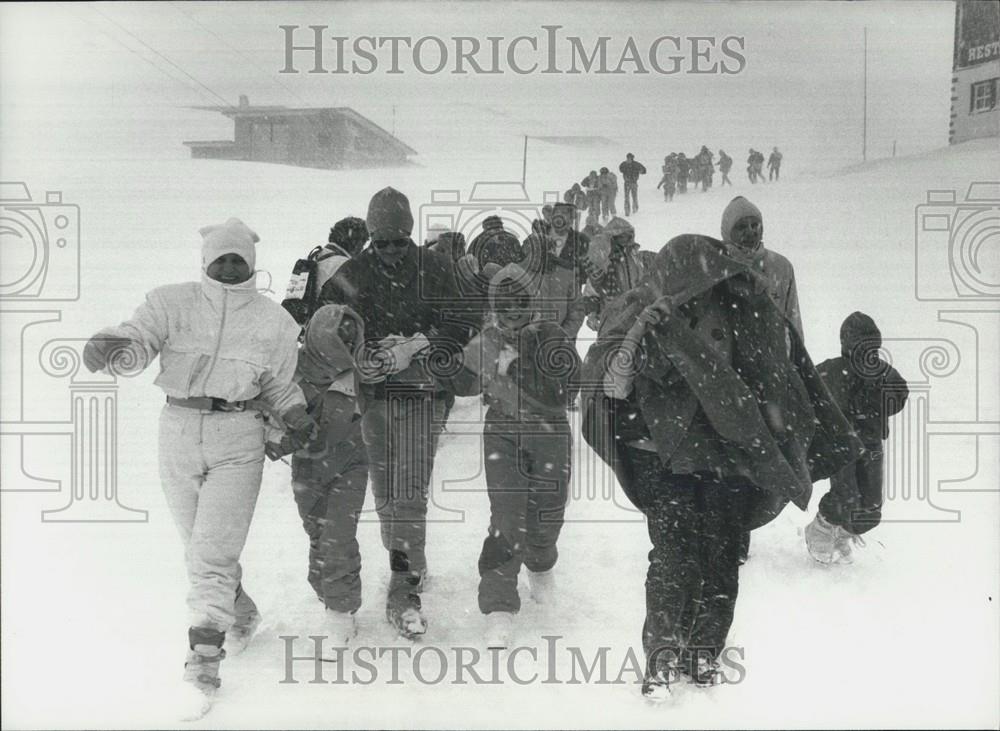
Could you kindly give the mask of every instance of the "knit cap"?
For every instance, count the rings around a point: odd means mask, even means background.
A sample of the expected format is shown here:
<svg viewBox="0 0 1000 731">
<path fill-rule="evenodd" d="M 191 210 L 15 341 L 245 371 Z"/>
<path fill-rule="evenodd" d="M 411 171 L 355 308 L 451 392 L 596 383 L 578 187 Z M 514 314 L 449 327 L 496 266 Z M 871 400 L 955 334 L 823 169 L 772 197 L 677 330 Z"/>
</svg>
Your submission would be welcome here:
<svg viewBox="0 0 1000 731">
<path fill-rule="evenodd" d="M 203 270 L 221 256 L 232 253 L 238 255 L 246 261 L 252 273 L 255 268 L 255 244 L 260 240 L 257 234 L 238 218 L 231 218 L 223 224 L 212 225 L 201 228 L 198 232 L 203 236 L 202 259 Z"/>
<path fill-rule="evenodd" d="M 414 221 L 408 199 L 403 193 L 391 187 L 386 187 L 379 191 L 371 198 L 367 212 L 366 223 L 372 241 L 392 241 L 410 237 L 413 229 Z"/>
</svg>

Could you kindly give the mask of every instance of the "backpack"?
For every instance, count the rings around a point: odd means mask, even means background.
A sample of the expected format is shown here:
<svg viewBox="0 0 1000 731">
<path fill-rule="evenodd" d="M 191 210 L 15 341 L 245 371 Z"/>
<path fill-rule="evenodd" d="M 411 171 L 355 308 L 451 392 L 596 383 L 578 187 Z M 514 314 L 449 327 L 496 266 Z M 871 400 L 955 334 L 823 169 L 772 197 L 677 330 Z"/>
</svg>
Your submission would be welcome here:
<svg viewBox="0 0 1000 731">
<path fill-rule="evenodd" d="M 295 264 L 281 305 L 288 311 L 299 325 L 304 327 L 319 306 L 319 296 L 323 286 L 326 282 L 349 257 L 325 246 L 317 246 L 303 259 L 298 259 Z M 341 261 L 328 261 L 336 257 Z"/>
</svg>

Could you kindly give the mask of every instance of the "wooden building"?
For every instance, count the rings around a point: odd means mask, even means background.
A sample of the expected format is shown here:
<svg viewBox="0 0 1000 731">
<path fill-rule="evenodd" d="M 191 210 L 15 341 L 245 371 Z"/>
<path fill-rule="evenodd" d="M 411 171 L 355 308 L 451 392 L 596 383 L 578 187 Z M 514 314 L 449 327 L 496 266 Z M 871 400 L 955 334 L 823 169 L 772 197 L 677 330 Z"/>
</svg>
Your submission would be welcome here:
<svg viewBox="0 0 1000 731">
<path fill-rule="evenodd" d="M 199 109 L 218 112 L 234 120 L 234 140 L 184 142 L 194 158 L 241 160 L 277 163 L 314 168 L 356 168 L 406 165 L 408 156 L 417 152 L 370 120 L 348 107 L 320 108 L 293 108 L 281 106 L 250 106 L 247 96 L 241 96 L 238 106 L 195 107 Z"/>
</svg>

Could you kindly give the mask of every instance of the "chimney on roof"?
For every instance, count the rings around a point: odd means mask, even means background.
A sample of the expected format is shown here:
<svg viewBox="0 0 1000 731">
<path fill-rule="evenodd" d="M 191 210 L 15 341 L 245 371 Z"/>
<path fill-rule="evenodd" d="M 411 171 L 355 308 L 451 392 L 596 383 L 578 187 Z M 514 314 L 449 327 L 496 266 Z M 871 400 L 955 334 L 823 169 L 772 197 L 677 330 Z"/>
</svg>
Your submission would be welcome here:
<svg viewBox="0 0 1000 731">
<path fill-rule="evenodd" d="M 248 96 L 242 93 L 239 97 L 239 107 L 248 107 L 249 103 Z"/>
</svg>

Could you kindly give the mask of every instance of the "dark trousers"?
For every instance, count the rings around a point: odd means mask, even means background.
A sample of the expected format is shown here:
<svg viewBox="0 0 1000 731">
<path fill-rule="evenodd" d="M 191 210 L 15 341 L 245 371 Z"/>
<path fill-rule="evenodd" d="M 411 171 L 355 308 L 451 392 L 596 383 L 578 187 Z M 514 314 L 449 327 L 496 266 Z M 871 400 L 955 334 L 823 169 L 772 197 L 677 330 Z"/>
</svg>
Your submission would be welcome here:
<svg viewBox="0 0 1000 731">
<path fill-rule="evenodd" d="M 757 488 L 741 478 L 718 478 L 713 473 L 673 474 L 664 468 L 656 453 L 626 447 L 624 451 L 635 483 L 633 487 L 647 520 L 649 536 L 652 543 L 646 582 L 646 617 L 643 629 L 643 644 L 649 669 L 653 671 L 694 656 L 716 658 L 723 651 L 733 618 L 738 591 L 738 577 L 747 507 Z"/>
<path fill-rule="evenodd" d="M 488 415 L 484 433 L 485 470 L 491 513 L 488 534 L 484 542 L 478 564 L 480 579 L 478 599 L 480 609 L 485 615 L 494 611 L 517 612 L 520 608 L 517 581 L 522 562 L 530 571 L 543 572 L 552 568 L 558 559 L 557 542 L 563 523 L 571 473 L 571 434 L 567 423 L 540 423 L 529 426 L 490 423 Z"/>
<path fill-rule="evenodd" d="M 625 215 L 628 216 L 631 212 L 638 211 L 637 194 L 637 181 L 633 181 L 625 180 L 624 186 L 625 198 L 624 204 L 625 208 Z"/>
<path fill-rule="evenodd" d="M 830 490 L 820 499 L 819 512 L 830 524 L 842 527 L 854 535 L 861 535 L 880 524 L 883 501 L 883 487 L 882 483 L 883 459 L 882 444 L 876 445 L 869 445 L 858 460 L 848 465 L 830 478 Z"/>
<path fill-rule="evenodd" d="M 343 467 L 335 467 L 324 475 L 322 468 L 324 461 L 293 457 L 293 491 L 299 514 L 309 541 L 308 580 L 318 597 L 328 609 L 344 612 L 355 612 L 361 606 L 361 559 L 357 538 L 358 519 L 364 503 L 368 476 L 368 467 L 364 448 L 359 444 L 344 447 L 356 451 L 344 460 Z"/>
<path fill-rule="evenodd" d="M 445 408 L 443 394 L 437 395 L 422 391 L 393 392 L 388 389 L 383 397 L 369 400 L 362 418 L 362 429 L 369 462 L 369 475 L 380 523 L 382 543 L 389 552 L 391 576 L 387 602 L 393 607 L 420 606 L 418 591 L 421 573 L 426 569 L 425 538 L 429 484 Z"/>
</svg>

